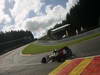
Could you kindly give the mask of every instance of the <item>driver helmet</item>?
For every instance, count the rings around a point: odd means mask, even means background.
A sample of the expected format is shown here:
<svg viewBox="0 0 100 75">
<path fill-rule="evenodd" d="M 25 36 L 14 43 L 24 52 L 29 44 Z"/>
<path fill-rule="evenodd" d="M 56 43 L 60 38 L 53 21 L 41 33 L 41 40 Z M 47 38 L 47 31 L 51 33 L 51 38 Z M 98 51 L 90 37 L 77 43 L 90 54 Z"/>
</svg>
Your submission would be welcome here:
<svg viewBox="0 0 100 75">
<path fill-rule="evenodd" d="M 58 50 L 54 49 L 53 53 L 56 53 L 57 51 Z"/>
</svg>

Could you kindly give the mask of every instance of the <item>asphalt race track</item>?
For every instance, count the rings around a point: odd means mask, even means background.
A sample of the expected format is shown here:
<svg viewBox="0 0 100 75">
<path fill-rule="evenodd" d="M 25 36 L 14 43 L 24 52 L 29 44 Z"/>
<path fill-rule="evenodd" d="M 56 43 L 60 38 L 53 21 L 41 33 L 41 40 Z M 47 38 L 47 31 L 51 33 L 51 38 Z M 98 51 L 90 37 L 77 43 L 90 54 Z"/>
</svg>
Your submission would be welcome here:
<svg viewBox="0 0 100 75">
<path fill-rule="evenodd" d="M 56 63 L 41 64 L 40 62 L 43 56 L 47 55 L 49 53 L 45 53 L 36 55 L 29 56 L 31 55 L 23 55 L 22 56 L 21 51 L 25 46 L 21 47 L 15 50 L 8 52 L 10 53 L 3 54 L 5 55 L 0 56 L 0 75 L 47 75 L 51 70 L 52 72 L 52 69 L 56 67 L 62 63 L 58 63 L 54 62 Z"/>
<path fill-rule="evenodd" d="M 47 54 L 49 53 L 45 53 L 36 55 L 29 56 L 31 55 L 27 56 L 25 56 L 21 54 L 21 50 L 26 46 L 22 46 L 24 47 L 21 47 L 15 50 L 9 52 L 5 54 L 0 56 L 0 75 L 48 75 L 48 73 L 54 69 L 56 67 L 62 63 L 52 62 L 54 63 L 42 64 L 40 62 L 41 58 Z M 83 57 L 87 56 L 100 55 L 100 37 L 99 37 L 86 41 L 82 42 L 78 44 L 72 45 L 74 46 L 69 46 L 72 50 L 73 53 L 78 57 Z"/>
</svg>

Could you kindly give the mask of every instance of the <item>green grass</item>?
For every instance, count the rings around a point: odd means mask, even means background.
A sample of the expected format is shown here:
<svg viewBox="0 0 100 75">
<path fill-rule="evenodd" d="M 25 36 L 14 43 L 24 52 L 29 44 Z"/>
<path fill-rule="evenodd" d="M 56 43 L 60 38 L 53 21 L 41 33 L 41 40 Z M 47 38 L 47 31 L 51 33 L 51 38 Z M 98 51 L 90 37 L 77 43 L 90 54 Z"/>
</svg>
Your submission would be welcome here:
<svg viewBox="0 0 100 75">
<path fill-rule="evenodd" d="M 67 42 L 59 43 L 60 44 L 51 45 L 47 46 L 49 45 L 43 46 L 45 45 L 40 45 L 33 43 L 32 43 L 28 46 L 21 52 L 24 54 L 34 54 L 41 53 L 48 52 L 54 49 L 58 49 L 63 47 L 66 46 L 73 45 L 81 42 L 87 40 L 89 40 L 98 36 L 100 36 L 100 33 L 96 34 L 93 34 L 89 36 L 78 39 Z"/>
</svg>

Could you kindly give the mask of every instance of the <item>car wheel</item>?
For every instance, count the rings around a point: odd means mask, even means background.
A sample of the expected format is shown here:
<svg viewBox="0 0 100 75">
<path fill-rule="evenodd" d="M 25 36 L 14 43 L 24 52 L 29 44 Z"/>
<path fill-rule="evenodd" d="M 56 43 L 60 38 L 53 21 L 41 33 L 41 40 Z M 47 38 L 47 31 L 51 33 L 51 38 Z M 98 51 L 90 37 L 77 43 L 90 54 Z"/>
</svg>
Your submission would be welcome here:
<svg viewBox="0 0 100 75">
<path fill-rule="evenodd" d="M 43 63 L 47 63 L 47 60 L 44 56 L 41 61 Z"/>
</svg>

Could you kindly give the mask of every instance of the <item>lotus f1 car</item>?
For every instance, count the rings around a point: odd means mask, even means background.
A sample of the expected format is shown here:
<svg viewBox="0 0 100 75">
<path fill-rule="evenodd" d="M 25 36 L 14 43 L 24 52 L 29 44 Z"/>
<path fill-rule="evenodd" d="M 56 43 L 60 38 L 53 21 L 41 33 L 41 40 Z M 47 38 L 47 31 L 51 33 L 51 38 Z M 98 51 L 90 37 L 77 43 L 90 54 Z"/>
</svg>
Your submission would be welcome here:
<svg viewBox="0 0 100 75">
<path fill-rule="evenodd" d="M 54 50 L 53 52 L 50 53 L 52 54 L 46 55 L 46 56 L 42 58 L 41 63 L 47 63 L 51 61 L 54 62 L 54 61 L 61 62 L 65 61 L 67 59 L 73 58 L 73 55 L 71 49 L 67 47 L 65 47 L 58 50 Z"/>
</svg>

